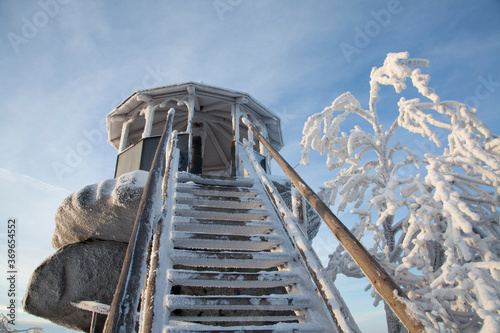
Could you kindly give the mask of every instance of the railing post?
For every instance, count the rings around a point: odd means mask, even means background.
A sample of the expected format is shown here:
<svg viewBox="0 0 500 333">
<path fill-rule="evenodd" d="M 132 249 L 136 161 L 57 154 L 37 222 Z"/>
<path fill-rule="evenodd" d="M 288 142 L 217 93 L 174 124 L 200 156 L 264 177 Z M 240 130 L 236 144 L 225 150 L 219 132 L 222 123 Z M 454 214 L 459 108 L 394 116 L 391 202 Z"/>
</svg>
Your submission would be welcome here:
<svg viewBox="0 0 500 333">
<path fill-rule="evenodd" d="M 230 173 L 232 177 L 237 177 L 237 157 L 236 159 L 237 151 L 237 144 L 239 140 L 239 126 L 240 108 L 240 104 L 235 102 L 232 106 L 231 110 L 232 122 L 232 131 L 231 154 L 231 169 Z"/>
<path fill-rule="evenodd" d="M 144 287 L 141 308 L 143 309 L 141 316 L 140 333 L 154 333 L 154 319 L 156 315 L 164 309 L 156 309 L 161 306 L 162 302 L 158 300 L 156 282 L 159 274 L 163 274 L 164 269 L 160 269 L 160 260 L 162 260 L 160 251 L 161 247 L 166 245 L 162 243 L 162 234 L 166 232 L 170 235 L 170 221 L 167 214 L 163 214 L 159 222 L 155 233 L 153 237 L 149 269 L 146 283 Z M 165 173 L 163 178 L 162 191 L 164 197 L 162 211 L 171 203 L 172 198 L 169 198 L 169 189 L 174 186 L 171 182 L 178 168 L 178 154 L 173 154 L 176 148 L 177 132 L 174 131 L 171 138 L 165 168 Z M 154 306 L 160 302 L 160 306 Z M 160 292 L 163 290 L 160 287 Z M 177 157 L 175 160 L 174 155 Z"/>
<path fill-rule="evenodd" d="M 95 333 L 96 326 L 97 320 L 97 314 L 96 312 L 92 312 L 91 324 L 90 329 L 90 333 Z"/>
<path fill-rule="evenodd" d="M 373 286 L 391 308 L 408 330 L 410 332 L 424 332 L 425 328 L 424 324 L 417 318 L 411 315 L 411 311 L 403 299 L 408 300 L 407 296 L 375 259 L 370 254 L 357 239 L 318 196 L 286 161 L 255 128 L 248 120 L 244 119 L 244 123 L 248 126 L 249 129 L 264 145 L 292 182 L 316 211 L 329 227 L 342 245 L 362 270 Z"/>
<path fill-rule="evenodd" d="M 292 184 L 291 187 L 291 195 L 292 211 L 294 216 L 297 220 L 299 222 L 299 226 L 302 228 L 303 232 L 307 234 L 307 225 L 308 221 L 307 214 L 307 208 L 304 197 L 302 195 L 298 190 L 296 186 Z"/>
<path fill-rule="evenodd" d="M 119 333 L 117 332 L 129 333 L 135 331 L 138 304 L 146 276 L 147 256 L 148 246 L 152 237 L 152 232 L 156 229 L 158 209 L 162 206 L 157 202 L 159 197 L 161 197 L 161 175 L 165 162 L 165 153 L 168 139 L 170 138 L 175 110 L 171 108 L 167 116 L 165 127 L 156 152 L 140 202 L 137 215 L 118 282 L 115 291 L 107 320 L 103 332 L 108 333 Z"/>
</svg>

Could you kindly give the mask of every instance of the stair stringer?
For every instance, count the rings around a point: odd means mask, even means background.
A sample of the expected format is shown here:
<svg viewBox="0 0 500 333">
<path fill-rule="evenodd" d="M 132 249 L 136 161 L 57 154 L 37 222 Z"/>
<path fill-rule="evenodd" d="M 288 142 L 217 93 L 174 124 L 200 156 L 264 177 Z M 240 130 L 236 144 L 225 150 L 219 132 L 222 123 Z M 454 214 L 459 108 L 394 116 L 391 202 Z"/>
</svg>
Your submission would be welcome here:
<svg viewBox="0 0 500 333">
<path fill-rule="evenodd" d="M 298 274 L 302 282 L 295 285 L 296 293 L 307 295 L 312 301 L 312 306 L 306 311 L 309 318 L 308 322 L 312 322 L 317 323 L 323 326 L 327 332 L 339 332 L 335 317 L 330 315 L 324 302 L 313 281 L 313 279 L 301 254 L 301 250 L 294 244 L 298 233 L 302 234 L 301 238 L 305 237 L 294 222 L 294 236 L 287 232 L 286 227 L 291 228 L 284 220 L 284 216 L 279 212 L 278 207 L 270 200 L 275 200 L 280 195 L 270 197 L 260 177 L 253 166 L 250 162 L 247 154 L 239 154 L 244 168 L 249 178 L 255 179 L 254 187 L 259 190 L 259 194 L 265 208 L 273 218 L 280 222 L 276 224 L 275 233 L 283 236 L 283 240 L 282 247 L 284 252 L 293 253 L 292 259 L 288 264 L 289 270 Z M 272 193 L 279 194 L 273 185 Z"/>
<path fill-rule="evenodd" d="M 300 276 L 308 276 L 316 286 L 315 291 L 316 298 L 322 306 L 323 313 L 331 324 L 335 328 L 335 332 L 340 332 L 361 333 L 345 302 L 331 279 L 324 275 L 324 269 L 317 255 L 303 230 L 299 225 L 294 215 L 286 205 L 268 176 L 255 158 L 251 147 L 244 144 L 245 151 L 240 150 L 239 155 L 240 164 L 248 176 L 256 180 L 255 185 L 259 187 L 264 194 L 262 199 L 267 205 L 271 206 L 269 211 L 272 211 L 281 223 L 282 229 L 294 251 L 300 253 L 298 257 L 302 270 L 305 266 L 306 275 Z M 320 289 L 324 296 L 322 296 L 318 289 Z"/>
<path fill-rule="evenodd" d="M 180 151 L 177 147 L 173 151 L 172 163 L 168 175 L 168 179 L 163 179 L 163 187 L 165 192 L 165 196 L 160 215 L 160 222 L 153 239 L 153 250 L 157 241 L 158 252 L 151 251 L 150 268 L 155 260 L 158 262 L 156 272 L 148 272 L 148 279 L 146 283 L 150 283 L 155 284 L 152 293 L 148 294 L 149 289 L 147 285 L 143 297 L 150 297 L 152 300 L 152 305 L 150 309 L 141 309 L 140 327 L 139 332 L 143 332 L 144 311 L 152 311 L 152 320 L 150 332 L 162 332 L 164 323 L 168 322 L 170 313 L 166 305 L 166 301 L 164 296 L 170 292 L 172 285 L 167 276 L 167 271 L 173 267 L 171 256 L 173 252 L 173 244 L 170 238 L 174 214 L 175 198 L 178 169 Z M 151 274 L 155 275 L 151 280 L 150 276 Z"/>
</svg>

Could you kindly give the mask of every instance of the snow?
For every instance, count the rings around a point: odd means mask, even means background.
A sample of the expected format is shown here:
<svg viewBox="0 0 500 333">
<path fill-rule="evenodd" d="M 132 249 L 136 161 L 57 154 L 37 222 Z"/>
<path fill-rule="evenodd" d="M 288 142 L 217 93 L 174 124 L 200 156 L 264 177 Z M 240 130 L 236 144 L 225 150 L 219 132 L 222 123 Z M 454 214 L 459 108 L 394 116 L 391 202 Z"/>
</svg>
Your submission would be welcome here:
<svg viewBox="0 0 500 333">
<path fill-rule="evenodd" d="M 154 113 L 159 106 L 160 105 L 154 105 L 150 103 L 148 103 L 148 104 L 145 108 L 141 110 L 140 115 L 144 116 L 145 118 L 145 123 L 144 132 L 143 130 L 142 138 L 147 138 L 151 136 L 153 124 L 154 117 Z M 137 96 L 140 97 L 144 95 L 142 95 Z"/>
<path fill-rule="evenodd" d="M 239 287 L 252 288 L 259 288 L 281 286 L 287 283 L 291 285 L 299 282 L 299 277 L 296 273 L 287 271 L 271 272 L 263 271 L 255 273 L 228 272 L 228 273 L 216 271 L 206 271 L 200 272 L 196 271 L 176 270 L 170 270 L 168 273 L 168 279 L 173 283 L 177 283 L 181 282 L 183 286 L 194 286 L 235 288 Z"/>
<path fill-rule="evenodd" d="M 279 323 L 274 325 L 258 326 L 234 326 L 228 327 L 218 326 L 192 325 L 188 325 L 182 324 L 169 326 L 164 332 L 175 333 L 208 332 L 232 332 L 259 331 L 261 330 L 266 332 L 279 333 L 299 332 L 310 333 L 324 333 L 324 328 L 312 323 L 302 323 L 298 324 L 294 323 Z"/>
<path fill-rule="evenodd" d="M 223 234 L 232 234 L 249 235 L 258 233 L 265 234 L 269 233 L 273 227 L 273 222 L 264 220 L 236 221 L 231 220 L 219 221 L 214 221 L 211 219 L 206 219 L 176 216 L 174 219 L 174 225 L 177 231 L 184 231 L 213 232 Z"/>
<path fill-rule="evenodd" d="M 237 209 L 240 208 L 258 208 L 263 204 L 259 201 L 254 198 L 242 197 L 231 198 L 220 196 L 195 195 L 191 193 L 176 193 L 175 196 L 177 202 L 183 203 L 187 203 L 196 204 L 196 206 L 218 207 L 233 208 Z"/>
<path fill-rule="evenodd" d="M 264 296 L 251 296 L 247 295 L 227 296 L 223 295 L 211 296 L 204 296 L 166 295 L 166 306 L 170 309 L 212 309 L 217 310 L 221 309 L 242 310 L 265 310 L 270 311 L 294 309 L 297 310 L 308 308 L 311 304 L 310 298 L 303 295 L 283 294 L 272 294 Z"/>
<path fill-rule="evenodd" d="M 256 193 L 250 189 L 249 191 L 245 189 L 241 191 L 228 191 L 225 189 L 220 187 L 214 186 L 211 188 L 202 188 L 198 185 L 192 186 L 187 183 L 178 183 L 177 188 L 180 192 L 187 193 L 192 193 L 196 192 L 199 195 L 209 196 L 232 197 L 255 197 Z"/>
<path fill-rule="evenodd" d="M 214 267 L 258 268 L 263 269 L 281 265 L 291 260 L 291 255 L 287 253 L 277 252 L 240 252 L 222 251 L 218 252 L 198 251 L 189 251 L 177 250 L 172 256 L 172 260 L 177 264 L 183 264 L 193 266 L 203 267 L 207 265 Z"/>
<path fill-rule="evenodd" d="M 430 329 L 439 329 L 439 322 L 449 329 L 496 331 L 500 323 L 500 271 L 497 265 L 500 253 L 499 200 L 500 179 L 499 140 L 477 116 L 476 111 L 457 101 L 441 101 L 435 90 L 429 87 L 430 77 L 417 67 L 430 67 L 430 62 L 424 59 L 410 59 L 408 52 L 388 54 L 382 67 L 373 69 L 371 73 L 369 109 L 364 111 L 357 100 L 348 92 L 341 95 L 322 111 L 309 117 L 304 125 L 302 143 L 302 164 L 308 165 L 311 150 L 327 155 L 327 168 L 337 171 L 334 179 L 326 182 L 321 194 L 327 202 L 338 207 L 339 212 L 348 209 L 360 219 L 352 231 L 360 239 L 371 234 L 373 238 L 371 251 L 388 272 L 394 272 L 395 281 L 410 293 L 413 303 L 412 308 Z M 384 85 L 393 86 L 396 93 L 402 93 L 407 87 L 406 82 L 408 78 L 424 99 L 400 97 L 398 104 L 399 113 L 387 132 L 378 119 L 379 92 Z M 361 273 L 343 248 L 339 247 L 331 257 L 328 269 L 333 276 L 340 273 L 359 278 Z M 421 154 L 411 149 L 412 133 L 438 147 L 445 146 L 441 155 Z M 360 119 L 349 133 L 341 132 L 341 125 L 348 117 Z M 406 131 L 407 144 L 391 141 L 396 132 Z M 414 165 L 415 174 L 409 175 L 401 168 Z"/>
<path fill-rule="evenodd" d="M 71 305 L 84 310 L 94 312 L 101 314 L 106 315 L 109 313 L 110 305 L 100 303 L 92 301 L 81 301 L 79 302 L 71 302 Z"/>
<path fill-rule="evenodd" d="M 149 266 L 151 267 L 154 261 L 157 260 L 157 267 L 156 271 L 150 271 L 146 278 L 148 282 L 155 284 L 155 288 L 149 290 L 154 290 L 154 294 L 150 296 L 149 291 L 143 295 L 142 301 L 144 304 L 146 299 L 152 299 L 151 306 L 154 312 L 151 329 L 154 332 L 162 330 L 164 323 L 168 321 L 169 316 L 169 312 L 165 305 L 164 295 L 170 292 L 171 284 L 166 275 L 169 269 L 173 268 L 173 261 L 171 257 L 173 250 L 173 245 L 170 240 L 173 215 L 172 208 L 174 205 L 177 180 L 176 176 L 178 168 L 180 151 L 176 148 L 177 138 L 177 131 L 173 131 L 167 147 L 167 156 L 165 168 L 166 172 L 163 178 L 161 207 L 160 220 L 162 221 L 154 235 L 153 240 L 154 245 L 159 247 L 158 252 L 152 253 Z M 142 310 L 140 325 L 142 327 L 146 318 Z M 173 112 L 172 108 L 169 112 Z"/>
<path fill-rule="evenodd" d="M 252 236 L 232 234 L 223 234 L 219 235 L 214 233 L 192 233 L 176 231 L 172 233 L 172 238 L 174 243 L 177 247 L 197 249 L 216 249 L 242 251 L 260 251 L 269 250 L 277 247 L 281 242 L 281 237 L 274 235 L 252 235 Z"/>
<path fill-rule="evenodd" d="M 57 210 L 54 218 L 55 224 L 52 241 L 53 247 L 57 249 L 65 245 L 82 241 L 88 239 L 110 240 L 124 242 L 129 241 L 141 195 L 149 172 L 141 171 L 135 171 L 123 175 L 115 179 L 110 179 L 94 184 L 86 186 L 65 198 Z"/>
</svg>

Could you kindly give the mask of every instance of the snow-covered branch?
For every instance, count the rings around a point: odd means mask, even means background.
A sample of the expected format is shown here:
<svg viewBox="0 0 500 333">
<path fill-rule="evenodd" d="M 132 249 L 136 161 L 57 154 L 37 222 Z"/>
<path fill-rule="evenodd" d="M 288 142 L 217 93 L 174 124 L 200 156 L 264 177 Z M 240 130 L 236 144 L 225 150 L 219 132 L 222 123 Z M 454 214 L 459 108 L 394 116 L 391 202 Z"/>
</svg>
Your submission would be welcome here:
<svg viewBox="0 0 500 333">
<path fill-rule="evenodd" d="M 430 75 L 422 73 L 421 67 L 430 67 L 430 62 L 424 59 L 410 59 L 407 52 L 389 54 L 381 68 L 373 68 L 370 75 L 370 95 L 367 110 L 362 109 L 359 101 L 348 91 L 335 99 L 331 106 L 310 117 L 304 126 L 302 143 L 302 164 L 308 165 L 311 150 L 327 155 L 327 167 L 336 173 L 333 179 L 326 182 L 321 194 L 326 202 L 337 207 L 338 211 L 350 209 L 351 215 L 359 217 L 351 229 L 359 240 L 372 238 L 370 251 L 408 294 L 416 311 L 427 319 L 429 327 L 436 330 L 496 332 L 500 330 L 500 215 L 498 211 L 500 204 L 500 138 L 481 122 L 476 111 L 457 101 L 441 101 L 434 89 L 429 88 Z M 396 93 L 400 94 L 407 89 L 407 78 L 424 99 L 400 97 L 394 120 L 386 133 L 379 119 L 379 92 L 383 86 L 393 86 Z M 327 269 L 332 275 L 343 274 L 353 277 L 361 277 L 362 273 L 341 246 L 331 256 Z M 434 143 L 439 153 L 432 155 L 412 148 L 418 138 Z M 360 122 L 349 131 L 340 129 L 349 117 L 356 117 Z M 406 141 L 393 143 L 400 131 Z M 374 294 L 376 304 L 380 298 Z"/>
</svg>

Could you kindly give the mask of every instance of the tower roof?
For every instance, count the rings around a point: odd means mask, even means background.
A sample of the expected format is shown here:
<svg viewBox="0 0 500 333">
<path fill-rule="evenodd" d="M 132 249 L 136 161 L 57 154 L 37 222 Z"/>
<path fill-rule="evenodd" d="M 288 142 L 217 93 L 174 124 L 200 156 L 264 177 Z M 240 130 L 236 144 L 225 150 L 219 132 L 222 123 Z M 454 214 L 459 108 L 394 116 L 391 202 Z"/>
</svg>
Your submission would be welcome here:
<svg viewBox="0 0 500 333">
<path fill-rule="evenodd" d="M 118 150 L 122 133 L 122 127 L 125 122 L 130 121 L 128 137 L 129 143 L 134 143 L 140 140 L 145 124 L 145 116 L 140 112 L 149 105 L 157 107 L 152 130 L 152 135 L 159 135 L 163 128 L 167 112 L 172 107 L 176 109 L 176 117 L 174 121 L 174 128 L 182 132 L 187 122 L 187 100 L 191 93 L 195 98 L 195 118 L 209 125 L 207 130 L 212 142 L 218 140 L 224 140 L 232 137 L 232 116 L 231 112 L 232 106 L 236 103 L 240 104 L 243 111 L 265 126 L 270 143 L 275 149 L 280 150 L 283 145 L 282 135 L 279 117 L 264 106 L 249 94 L 233 90 L 220 88 L 201 83 L 187 82 L 136 91 L 107 115 L 108 142 Z"/>
</svg>

